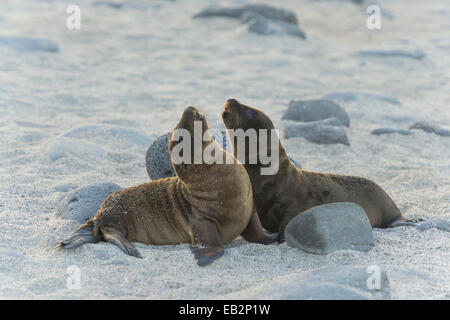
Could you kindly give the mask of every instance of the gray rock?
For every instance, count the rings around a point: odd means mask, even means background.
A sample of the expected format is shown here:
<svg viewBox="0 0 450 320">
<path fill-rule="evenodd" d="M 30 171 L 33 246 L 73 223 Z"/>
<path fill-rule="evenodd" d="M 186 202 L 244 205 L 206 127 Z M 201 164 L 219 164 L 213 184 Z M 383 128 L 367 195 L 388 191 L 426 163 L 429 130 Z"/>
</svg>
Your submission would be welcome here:
<svg viewBox="0 0 450 320">
<path fill-rule="evenodd" d="M 242 23 L 247 24 L 247 31 L 255 33 L 262 35 L 288 35 L 298 37 L 302 39 L 306 38 L 305 34 L 297 25 L 276 20 L 272 20 L 264 17 L 256 13 L 248 12 L 243 15 L 241 19 Z"/>
<path fill-rule="evenodd" d="M 233 18 L 237 19 L 241 19 L 245 13 L 254 13 L 264 17 L 268 19 L 275 20 L 297 25 L 298 21 L 296 16 L 294 12 L 284 9 L 266 5 L 260 4 L 251 4 L 238 7 L 218 7 L 214 6 L 205 9 L 193 16 L 193 18 L 223 17 Z"/>
<path fill-rule="evenodd" d="M 329 100 L 321 99 L 315 100 L 308 100 L 292 101 L 289 103 L 289 107 L 282 117 L 283 120 L 290 120 L 306 122 L 322 120 L 330 118 L 334 118 L 338 119 L 341 123 L 348 127 L 350 126 L 350 118 L 347 113 L 342 107 L 335 103 Z"/>
<path fill-rule="evenodd" d="M 359 56 L 365 57 L 382 58 L 406 58 L 410 59 L 423 60 L 425 57 L 425 53 L 419 50 L 414 51 L 398 50 L 362 50 L 357 52 L 358 57 Z"/>
<path fill-rule="evenodd" d="M 392 104 L 401 105 L 401 104 L 397 99 L 377 94 L 364 92 L 331 92 L 322 98 L 327 99 L 347 102 L 352 101 L 354 101 L 361 98 L 365 99 L 369 99 L 382 101 L 387 102 Z"/>
<path fill-rule="evenodd" d="M 450 136 L 450 130 L 447 130 L 442 128 L 435 124 L 433 124 L 426 122 L 417 122 L 412 125 L 411 125 L 409 129 L 419 129 L 425 131 L 425 132 L 434 133 L 441 136 L 448 137 Z"/>
<path fill-rule="evenodd" d="M 153 180 L 169 177 L 175 176 L 175 172 L 173 170 L 170 159 L 170 155 L 168 149 L 168 145 L 170 133 L 168 133 L 162 136 L 161 136 L 154 141 L 150 146 L 147 151 L 146 156 L 146 166 L 149 177 Z M 210 129 L 211 133 L 220 146 L 227 150 L 227 151 L 231 152 L 230 145 L 227 138 L 226 131 L 218 129 Z"/>
<path fill-rule="evenodd" d="M 52 41 L 47 39 L 33 38 L 22 37 L 6 36 L 0 36 L 0 46 L 7 46 L 17 51 L 22 52 L 33 52 L 37 51 L 52 52 L 58 52 L 59 48 L 57 44 Z"/>
<path fill-rule="evenodd" d="M 342 202 L 344 203 L 332 203 L 314 207 L 307 210 L 298 215 L 291 220 L 286 227 L 285 234 L 287 245 L 292 247 L 299 248 L 308 253 L 321 254 L 328 254 L 334 251 L 347 249 L 365 251 L 369 250 L 374 246 L 375 242 L 371 225 L 369 220 L 364 210 L 358 205 L 354 203 Z"/>
<path fill-rule="evenodd" d="M 146 166 L 147 172 L 149 176 L 152 180 L 156 180 L 162 178 L 171 177 L 175 176 L 175 174 L 171 164 L 169 151 L 168 150 L 168 144 L 170 133 L 168 133 L 158 138 L 151 144 L 146 153 Z"/>
<path fill-rule="evenodd" d="M 253 299 L 302 300 L 310 299 L 317 300 L 374 300 L 391 299 L 390 288 L 390 284 L 385 271 L 375 266 L 375 270 L 369 269 L 368 266 L 334 266 L 310 271 L 291 274 L 266 281 L 259 285 L 245 289 L 231 295 L 236 299 Z M 219 298 L 227 299 L 232 297 L 227 296 L 223 296 Z M 375 273 L 379 270 L 379 278 Z"/>
<path fill-rule="evenodd" d="M 62 200 L 57 208 L 56 215 L 64 219 L 68 219 L 83 223 L 94 215 L 98 210 L 101 204 L 108 196 L 117 191 L 122 190 L 122 188 L 116 184 L 107 182 L 99 183 L 90 185 L 76 189 L 68 193 Z"/>
<path fill-rule="evenodd" d="M 298 137 L 302 137 L 311 142 L 319 144 L 335 144 L 340 143 L 346 145 L 350 145 L 350 143 L 345 130 L 343 126 L 340 121 L 334 118 L 331 118 L 320 121 L 316 121 L 304 123 L 300 123 L 286 126 L 283 131 L 284 137 L 286 139 Z"/>
<path fill-rule="evenodd" d="M 450 219 L 431 219 L 417 224 L 416 229 L 423 231 L 433 228 L 444 231 L 450 231 Z"/>
<path fill-rule="evenodd" d="M 404 135 L 412 135 L 412 132 L 408 130 L 404 129 L 388 128 L 377 128 L 370 133 L 374 135 L 395 134 L 393 133 Z"/>
</svg>

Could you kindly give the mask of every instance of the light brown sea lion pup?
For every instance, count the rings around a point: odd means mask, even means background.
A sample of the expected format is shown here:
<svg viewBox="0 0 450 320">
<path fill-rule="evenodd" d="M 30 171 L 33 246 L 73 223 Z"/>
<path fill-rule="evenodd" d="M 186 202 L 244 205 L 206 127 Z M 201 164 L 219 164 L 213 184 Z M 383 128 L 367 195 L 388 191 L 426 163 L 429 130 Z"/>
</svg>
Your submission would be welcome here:
<svg viewBox="0 0 450 320">
<path fill-rule="evenodd" d="M 162 245 L 185 243 L 192 243 L 191 248 L 199 265 L 206 265 L 224 254 L 224 245 L 241 235 L 248 241 L 266 244 L 278 241 L 278 234 L 267 235 L 261 226 L 258 215 L 255 210 L 250 180 L 242 164 L 235 162 L 233 156 L 218 145 L 209 133 L 205 116 L 193 107 L 187 107 L 184 112 L 169 141 L 169 149 L 176 177 L 161 179 L 119 191 L 108 197 L 102 204 L 95 216 L 75 231 L 71 238 L 60 243 L 59 248 L 72 248 L 87 243 L 94 243 L 103 240 L 113 243 L 126 253 L 136 257 L 142 257 L 132 242 L 136 241 L 147 244 Z M 193 163 L 195 158 L 206 149 L 212 154 L 227 159 L 235 164 L 207 164 L 202 160 L 197 164 Z M 174 164 L 174 147 L 178 152 L 179 158 L 190 153 L 192 162 Z M 189 136 L 183 136 L 174 141 L 176 135 L 183 131 L 188 132 Z M 181 142 L 190 144 L 191 148 L 181 149 Z M 195 144 L 200 147 L 194 149 Z"/>
<path fill-rule="evenodd" d="M 257 142 L 258 150 L 258 161 L 254 164 L 249 164 L 249 147 L 247 139 L 245 145 L 245 159 L 238 159 L 242 161 L 251 181 L 256 208 L 263 227 L 271 232 L 278 231 L 280 235 L 279 241 L 284 241 L 284 230 L 289 221 L 298 214 L 312 207 L 333 202 L 353 202 L 361 206 L 365 211 L 373 227 L 385 228 L 411 224 L 415 220 L 409 220 L 403 217 L 400 211 L 393 201 L 383 189 L 375 183 L 367 179 L 358 177 L 319 173 L 297 169 L 290 161 L 283 147 L 279 142 L 279 163 L 278 172 L 272 175 L 262 175 L 260 169 L 268 166 L 261 164 L 259 157 L 259 141 Z M 227 129 L 258 130 L 267 129 L 267 148 L 270 154 L 271 143 L 270 145 L 271 129 L 275 128 L 269 117 L 259 110 L 242 104 L 234 99 L 229 99 L 225 105 L 222 115 L 223 121 Z M 233 138 L 231 144 L 235 157 L 237 150 L 237 139 Z"/>
</svg>

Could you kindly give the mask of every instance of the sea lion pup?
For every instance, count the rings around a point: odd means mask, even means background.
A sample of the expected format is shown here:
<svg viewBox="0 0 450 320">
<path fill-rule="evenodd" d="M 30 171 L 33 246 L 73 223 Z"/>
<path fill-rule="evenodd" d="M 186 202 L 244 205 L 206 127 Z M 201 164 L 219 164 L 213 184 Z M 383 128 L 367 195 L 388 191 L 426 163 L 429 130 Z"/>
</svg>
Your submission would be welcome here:
<svg viewBox="0 0 450 320">
<path fill-rule="evenodd" d="M 184 112 L 169 141 L 169 148 L 176 177 L 161 179 L 119 191 L 111 195 L 103 202 L 98 211 L 90 220 L 76 230 L 71 238 L 60 243 L 59 248 L 73 248 L 86 243 L 94 243 L 103 240 L 113 243 L 126 253 L 136 257 L 142 257 L 132 242 L 136 241 L 147 244 L 162 245 L 185 243 L 192 243 L 191 248 L 199 265 L 206 265 L 224 254 L 224 245 L 241 235 L 248 241 L 267 244 L 277 241 L 278 235 L 267 235 L 261 226 L 253 201 L 251 185 L 249 178 L 242 164 L 205 164 L 201 158 L 199 164 L 188 164 L 194 162 L 175 164 L 172 152 L 181 142 L 188 143 L 189 150 L 181 149 L 178 154 L 191 152 L 191 158 L 203 152 L 208 147 L 211 152 L 226 158 L 235 158 L 217 144 L 209 133 L 205 116 L 193 107 L 187 107 Z M 178 137 L 178 141 L 171 141 L 173 136 L 183 131 L 187 132 L 187 136 Z M 196 143 L 199 148 L 195 148 Z"/>
<path fill-rule="evenodd" d="M 278 231 L 280 235 L 280 241 L 284 241 L 284 230 L 289 221 L 298 214 L 312 207 L 333 202 L 353 202 L 361 206 L 365 211 L 373 227 L 385 228 L 408 224 L 415 221 L 404 218 L 394 202 L 382 188 L 373 182 L 364 178 L 331 174 L 316 173 L 298 169 L 291 163 L 281 143 L 279 143 L 279 164 L 278 173 L 271 175 L 261 175 L 260 169 L 267 166 L 260 164 L 259 141 L 257 142 L 258 156 L 256 164 L 250 164 L 248 160 L 249 156 L 249 142 L 245 140 L 245 159 L 240 159 L 248 173 L 251 181 L 256 208 L 263 227 L 271 232 Z M 259 110 L 242 104 L 234 99 L 229 99 L 225 105 L 222 115 L 223 121 L 227 129 L 241 129 L 245 131 L 249 129 L 267 129 L 268 142 L 267 149 L 270 154 L 270 145 L 271 129 L 275 128 L 269 117 Z M 233 153 L 237 158 L 237 139 L 233 138 L 231 142 Z"/>
</svg>

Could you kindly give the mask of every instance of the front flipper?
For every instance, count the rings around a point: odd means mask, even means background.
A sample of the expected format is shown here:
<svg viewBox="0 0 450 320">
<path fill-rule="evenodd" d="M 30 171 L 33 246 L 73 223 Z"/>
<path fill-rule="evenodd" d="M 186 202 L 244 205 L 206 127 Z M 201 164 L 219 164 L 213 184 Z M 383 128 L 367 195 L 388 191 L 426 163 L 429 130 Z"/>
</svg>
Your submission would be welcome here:
<svg viewBox="0 0 450 320">
<path fill-rule="evenodd" d="M 247 226 L 241 235 L 248 241 L 262 244 L 267 245 L 275 242 L 279 239 L 279 234 L 275 233 L 270 235 L 266 234 L 260 222 L 259 217 L 256 210 L 254 210 L 249 222 Z"/>
<path fill-rule="evenodd" d="M 204 266 L 209 264 L 220 257 L 224 254 L 224 248 L 219 231 L 215 222 L 206 219 L 202 219 L 197 222 L 194 226 L 194 241 L 195 245 L 190 247 L 193 254 L 199 266 Z"/>
<path fill-rule="evenodd" d="M 288 215 L 282 215 L 282 218 L 279 223 L 279 233 L 280 235 L 278 239 L 278 242 L 281 243 L 285 242 L 285 236 L 284 232 L 286 227 L 290 220 L 288 217 Z"/>
</svg>

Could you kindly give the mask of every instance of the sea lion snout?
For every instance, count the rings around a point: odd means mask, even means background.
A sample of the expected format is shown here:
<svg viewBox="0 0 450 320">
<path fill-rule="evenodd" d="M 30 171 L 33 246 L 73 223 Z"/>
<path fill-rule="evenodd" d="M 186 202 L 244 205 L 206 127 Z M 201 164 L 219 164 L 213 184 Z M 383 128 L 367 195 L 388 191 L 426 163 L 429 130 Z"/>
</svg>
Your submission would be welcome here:
<svg viewBox="0 0 450 320">
<path fill-rule="evenodd" d="M 236 99 L 229 99 L 225 104 L 224 109 L 222 113 L 222 118 L 226 127 L 229 129 L 241 129 L 245 130 L 252 129 L 258 130 L 261 129 L 274 129 L 274 126 L 270 119 L 262 112 L 256 109 L 246 105 L 242 104 Z"/>
<path fill-rule="evenodd" d="M 222 114 L 222 118 L 226 127 L 229 129 L 233 129 L 239 122 L 239 117 L 241 105 L 236 99 L 228 99 L 224 106 L 224 108 Z"/>
<path fill-rule="evenodd" d="M 241 106 L 242 106 L 238 100 L 231 98 L 233 99 L 228 99 L 226 103 L 225 104 L 223 113 L 224 112 L 228 112 L 236 114 L 239 114 L 241 110 Z"/>
<path fill-rule="evenodd" d="M 231 106 L 240 106 L 240 105 L 239 101 L 233 98 L 229 99 L 228 99 L 225 105 L 225 108 L 231 108 Z"/>
<path fill-rule="evenodd" d="M 181 119 L 178 123 L 175 129 L 185 129 L 191 131 L 194 129 L 194 122 L 197 121 L 201 121 L 202 123 L 202 127 L 207 129 L 207 126 L 206 117 L 204 113 L 196 108 L 192 106 L 188 106 L 184 111 L 182 115 Z"/>
</svg>

